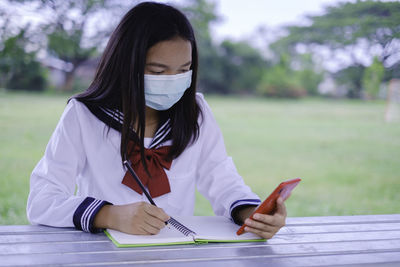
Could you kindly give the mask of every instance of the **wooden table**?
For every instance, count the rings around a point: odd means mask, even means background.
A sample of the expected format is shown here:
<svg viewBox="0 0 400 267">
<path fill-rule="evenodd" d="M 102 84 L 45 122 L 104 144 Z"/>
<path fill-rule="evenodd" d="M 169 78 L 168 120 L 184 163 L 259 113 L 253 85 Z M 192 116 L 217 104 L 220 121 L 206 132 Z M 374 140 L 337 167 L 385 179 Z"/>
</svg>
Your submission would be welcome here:
<svg viewBox="0 0 400 267">
<path fill-rule="evenodd" d="M 379 215 L 320 217 L 288 218 L 287 225 L 273 238 L 264 243 L 231 243 L 167 246 L 135 248 L 117 248 L 103 233 L 97 234 L 89 234 L 69 228 L 63 229 L 40 226 L 0 226 L 0 266 L 18 265 L 81 266 L 127 266 L 134 265 L 167 266 L 244 266 L 248 267 L 259 266 L 388 266 L 400 266 L 400 214 L 395 215 Z"/>
</svg>

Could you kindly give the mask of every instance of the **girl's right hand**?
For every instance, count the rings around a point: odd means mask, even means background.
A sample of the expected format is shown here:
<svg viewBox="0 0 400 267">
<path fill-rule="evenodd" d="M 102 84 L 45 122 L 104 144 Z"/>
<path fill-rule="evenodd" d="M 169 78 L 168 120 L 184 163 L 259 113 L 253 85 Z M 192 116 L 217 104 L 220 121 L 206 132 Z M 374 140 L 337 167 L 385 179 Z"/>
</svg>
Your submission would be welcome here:
<svg viewBox="0 0 400 267">
<path fill-rule="evenodd" d="M 94 220 L 94 226 L 97 228 L 106 228 L 113 229 L 130 234 L 143 235 L 148 235 L 157 234 L 160 230 L 166 226 L 165 222 L 171 218 L 162 209 L 145 202 L 138 202 L 124 205 L 104 205 L 97 214 Z"/>
</svg>

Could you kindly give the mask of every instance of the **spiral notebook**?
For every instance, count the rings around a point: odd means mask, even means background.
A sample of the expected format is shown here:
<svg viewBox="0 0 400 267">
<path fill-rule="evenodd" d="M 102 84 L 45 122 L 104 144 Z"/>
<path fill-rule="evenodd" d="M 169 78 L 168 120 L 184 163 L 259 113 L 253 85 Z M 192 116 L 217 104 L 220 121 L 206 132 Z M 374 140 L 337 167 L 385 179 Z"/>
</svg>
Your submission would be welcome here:
<svg viewBox="0 0 400 267">
<path fill-rule="evenodd" d="M 254 234 L 248 233 L 239 236 L 235 233 L 240 227 L 227 218 L 220 216 L 185 216 L 180 217 L 176 216 L 175 218 L 179 223 L 183 225 L 185 229 L 181 229 L 178 227 L 174 227 L 169 225 L 164 228 L 156 235 L 133 235 L 124 233 L 110 229 L 105 230 L 106 235 L 108 236 L 117 247 L 155 246 L 162 245 L 195 244 L 215 242 L 265 242 L 266 240 L 261 238 Z"/>
</svg>

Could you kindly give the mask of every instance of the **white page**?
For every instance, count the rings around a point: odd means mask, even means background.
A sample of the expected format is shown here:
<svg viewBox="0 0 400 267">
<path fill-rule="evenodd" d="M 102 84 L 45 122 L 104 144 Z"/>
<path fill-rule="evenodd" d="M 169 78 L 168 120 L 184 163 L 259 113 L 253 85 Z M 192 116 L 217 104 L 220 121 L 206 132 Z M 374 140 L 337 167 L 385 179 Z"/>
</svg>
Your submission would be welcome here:
<svg viewBox="0 0 400 267">
<path fill-rule="evenodd" d="M 236 233 L 240 226 L 236 225 L 234 222 L 227 218 L 222 216 L 184 216 L 180 217 L 175 215 L 174 218 L 196 233 L 196 239 L 217 240 L 242 240 L 263 239 L 255 234 L 249 233 L 245 233 L 238 236 Z"/>
<path fill-rule="evenodd" d="M 134 235 L 128 234 L 115 230 L 107 229 L 107 231 L 118 243 L 123 245 L 130 244 L 156 244 L 184 242 L 194 242 L 193 237 L 190 236 L 188 237 L 184 235 L 171 226 L 167 226 L 160 230 L 160 232 L 156 235 Z"/>
</svg>

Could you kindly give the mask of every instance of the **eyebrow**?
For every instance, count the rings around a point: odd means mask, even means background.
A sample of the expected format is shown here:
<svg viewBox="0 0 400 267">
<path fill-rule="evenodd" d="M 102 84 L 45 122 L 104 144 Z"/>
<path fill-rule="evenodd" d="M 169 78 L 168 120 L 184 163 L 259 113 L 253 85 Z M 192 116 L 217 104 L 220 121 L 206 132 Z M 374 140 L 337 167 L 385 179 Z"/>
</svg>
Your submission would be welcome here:
<svg viewBox="0 0 400 267">
<path fill-rule="evenodd" d="M 168 66 L 164 64 L 155 62 L 150 62 L 145 65 L 147 66 L 152 66 L 164 68 L 168 68 Z M 186 63 L 180 66 L 183 67 L 190 66 L 192 63 L 192 61 L 190 61 Z"/>
</svg>

